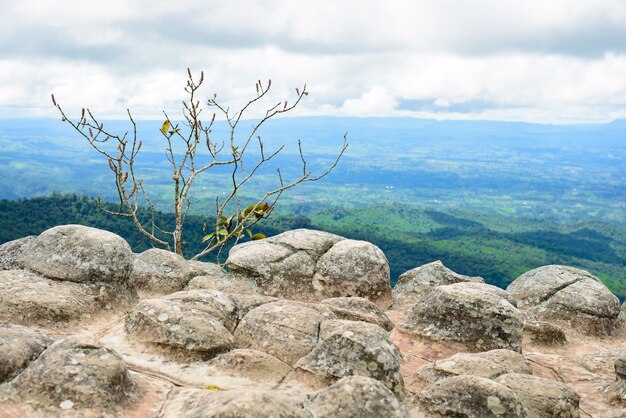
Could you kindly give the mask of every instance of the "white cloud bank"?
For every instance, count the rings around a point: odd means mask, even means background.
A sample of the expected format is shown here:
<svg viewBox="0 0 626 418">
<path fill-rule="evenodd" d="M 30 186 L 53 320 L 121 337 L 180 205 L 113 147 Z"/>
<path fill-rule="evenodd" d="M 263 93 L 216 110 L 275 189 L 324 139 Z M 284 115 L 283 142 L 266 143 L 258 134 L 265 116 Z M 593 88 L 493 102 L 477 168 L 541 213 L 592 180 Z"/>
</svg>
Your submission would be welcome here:
<svg viewBox="0 0 626 418">
<path fill-rule="evenodd" d="M 139 118 L 161 118 L 161 109 L 176 111 L 182 98 L 187 67 L 205 71 L 208 95 L 215 91 L 234 107 L 254 93 L 254 80 L 272 78 L 278 97 L 293 97 L 293 88 L 307 81 L 311 93 L 299 110 L 299 114 L 374 116 L 404 116 L 556 122 L 594 122 L 626 117 L 626 2 L 617 0 L 556 0 L 546 1 L 462 0 L 330 1 L 239 0 L 223 1 L 102 1 L 0 0 L 0 117 L 56 116 L 49 97 L 51 91 L 71 111 L 87 105 L 104 117 L 120 117 L 129 106 Z"/>
</svg>

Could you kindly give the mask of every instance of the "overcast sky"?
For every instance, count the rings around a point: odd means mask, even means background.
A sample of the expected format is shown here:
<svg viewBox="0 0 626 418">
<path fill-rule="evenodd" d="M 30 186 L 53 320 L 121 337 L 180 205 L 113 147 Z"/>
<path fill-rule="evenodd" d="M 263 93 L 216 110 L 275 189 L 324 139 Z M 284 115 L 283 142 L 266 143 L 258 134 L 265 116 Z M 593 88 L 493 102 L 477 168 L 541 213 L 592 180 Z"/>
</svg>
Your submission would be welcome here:
<svg viewBox="0 0 626 418">
<path fill-rule="evenodd" d="M 468 119 L 517 120 L 540 122 L 597 122 L 626 117 L 626 1 L 614 0 L 457 0 L 356 1 L 191 0 L 163 1 L 151 0 L 65 1 L 47 0 L 0 0 L 0 117 L 56 116 L 50 101 L 51 91 L 71 112 L 88 105 L 102 117 L 120 117 L 128 106 L 140 118 L 161 118 L 161 110 L 176 111 L 183 96 L 187 66 L 195 72 L 205 70 L 207 96 L 215 93 L 233 108 L 255 94 L 255 80 L 271 78 L 277 97 L 294 98 L 293 88 L 307 82 L 310 94 L 297 113 L 303 115 L 404 116 Z"/>
</svg>

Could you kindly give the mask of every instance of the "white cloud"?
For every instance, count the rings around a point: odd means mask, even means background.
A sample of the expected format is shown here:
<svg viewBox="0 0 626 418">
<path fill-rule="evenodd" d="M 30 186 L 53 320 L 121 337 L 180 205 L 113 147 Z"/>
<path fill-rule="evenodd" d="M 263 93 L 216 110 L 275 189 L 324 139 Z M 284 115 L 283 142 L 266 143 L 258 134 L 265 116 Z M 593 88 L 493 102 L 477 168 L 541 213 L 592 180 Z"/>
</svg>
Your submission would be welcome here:
<svg viewBox="0 0 626 418">
<path fill-rule="evenodd" d="M 129 106 L 138 117 L 161 117 L 161 110 L 176 111 L 183 96 L 186 68 L 205 69 L 208 96 L 215 91 L 235 108 L 253 93 L 255 80 L 272 78 L 277 99 L 293 97 L 293 88 L 306 81 L 311 93 L 297 114 L 325 114 L 510 119 L 549 122 L 595 121 L 626 117 L 626 2 L 615 0 L 588 0 L 516 1 L 476 0 L 470 3 L 451 0 L 339 1 L 174 1 L 68 1 L 24 0 L 5 4 L 0 20 L 0 108 L 3 116 L 54 116 L 49 97 L 52 91 L 72 112 L 89 105 L 104 117 L 121 117 Z"/>
</svg>

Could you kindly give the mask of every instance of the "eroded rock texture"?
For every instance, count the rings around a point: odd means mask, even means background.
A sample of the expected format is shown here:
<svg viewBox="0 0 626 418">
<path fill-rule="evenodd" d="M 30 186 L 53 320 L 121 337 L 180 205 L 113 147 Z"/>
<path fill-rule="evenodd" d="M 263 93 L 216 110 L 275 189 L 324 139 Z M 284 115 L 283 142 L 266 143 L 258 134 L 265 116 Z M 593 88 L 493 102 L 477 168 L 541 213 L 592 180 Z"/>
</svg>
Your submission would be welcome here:
<svg viewBox="0 0 626 418">
<path fill-rule="evenodd" d="M 249 311 L 242 319 L 234 334 L 239 348 L 249 348 L 265 352 L 278 358 L 289 365 L 293 365 L 302 357 L 306 355 L 317 345 L 320 329 L 320 325 L 324 320 L 337 319 L 335 315 L 327 306 L 293 301 L 282 300 L 261 305 Z"/>
<path fill-rule="evenodd" d="M 364 376 L 353 376 L 344 378 L 327 388 L 319 391 L 313 396 L 307 409 L 312 412 L 314 417 L 323 418 L 383 417 L 396 418 L 408 418 L 409 414 L 405 407 L 394 395 L 392 391 L 381 382 Z"/>
<path fill-rule="evenodd" d="M 527 417 L 528 415 L 522 403 L 513 391 L 504 385 L 483 377 L 463 375 L 440 380 L 428 386 L 419 394 L 417 406 L 413 412 L 417 416 L 432 418 L 439 417 L 482 417 L 486 418 L 519 417 Z"/>
<path fill-rule="evenodd" d="M 619 326 L 618 318 L 620 311 L 619 300 L 606 287 L 600 280 L 583 270 L 565 266 L 551 265 L 532 270 L 522 275 L 510 284 L 507 289 L 518 302 L 519 309 L 528 309 L 542 319 L 549 320 L 561 320 L 582 331 L 594 335 L 608 335 L 614 333 Z"/>
<path fill-rule="evenodd" d="M 64 225 L 48 229 L 32 240 L 23 252 L 19 261 L 23 268 L 31 270 L 49 278 L 80 283 L 115 283 L 126 282 L 131 272 L 133 260 L 133 254 L 129 245 L 123 238 L 110 232 L 80 225 Z"/>
<path fill-rule="evenodd" d="M 113 350 L 92 339 L 80 337 L 71 337 L 56 342 L 49 347 L 19 375 L 11 383 L 11 387 L 24 399 L 45 406 L 61 409 L 99 408 L 117 410 L 131 399 L 135 392 L 134 384 L 128 373 L 124 360 Z"/>
<path fill-rule="evenodd" d="M 37 331 L 25 327 L 4 322 L 0 322 L 0 383 L 10 380 L 18 374 L 42 353 L 52 342 L 50 338 Z"/>
<path fill-rule="evenodd" d="M 383 308 L 387 308 L 391 303 L 390 271 L 387 259 L 379 248 L 368 242 L 345 239 L 336 235 L 318 231 L 299 229 L 262 240 L 249 242 L 235 246 L 230 252 L 227 265 L 232 272 L 253 279 L 262 294 L 284 298 L 306 301 L 320 301 L 329 297 L 358 296 L 366 298 Z"/>
<path fill-rule="evenodd" d="M 327 384 L 347 376 L 364 376 L 373 378 L 381 382 L 397 396 L 402 399 L 404 395 L 404 386 L 400 371 L 401 356 L 399 350 L 389 337 L 386 331 L 376 325 L 361 322 L 342 320 L 328 320 L 320 324 L 319 342 L 308 355 L 301 358 L 293 367 L 297 370 L 305 371 L 323 380 Z"/>
<path fill-rule="evenodd" d="M 418 301 L 422 295 L 434 287 L 451 284 L 469 282 L 484 283 L 483 279 L 479 277 L 471 277 L 458 274 L 444 266 L 442 262 L 438 260 L 437 261 L 423 265 L 408 271 L 400 275 L 396 284 L 393 289 L 393 304 L 394 308 L 410 307 Z"/>
<path fill-rule="evenodd" d="M 502 290 L 489 285 L 474 283 L 457 283 L 455 284 L 435 287 L 428 292 L 411 309 L 408 316 L 401 325 L 401 329 L 421 337 L 436 340 L 457 342 L 465 345 L 469 351 L 483 351 L 499 348 L 504 348 L 516 351 L 521 351 L 523 330 L 523 315 L 501 295 Z"/>
</svg>

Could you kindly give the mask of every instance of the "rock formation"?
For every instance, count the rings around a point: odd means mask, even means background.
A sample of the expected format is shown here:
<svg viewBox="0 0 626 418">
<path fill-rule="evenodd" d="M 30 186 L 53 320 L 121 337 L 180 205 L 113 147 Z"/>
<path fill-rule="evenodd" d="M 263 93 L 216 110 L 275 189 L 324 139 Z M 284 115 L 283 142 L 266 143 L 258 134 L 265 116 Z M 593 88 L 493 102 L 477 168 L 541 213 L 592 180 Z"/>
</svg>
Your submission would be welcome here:
<svg viewBox="0 0 626 418">
<path fill-rule="evenodd" d="M 436 261 L 403 274 L 392 295 L 387 260 L 376 246 L 318 231 L 295 230 L 271 238 L 238 245 L 231 250 L 226 269 L 212 263 L 191 261 L 156 248 L 134 255 L 125 241 L 110 232 L 69 224 L 0 246 L 0 418 L 17 417 L 396 417 L 623 417 L 626 382 L 626 337 L 618 301 L 599 280 L 584 271 L 562 266 L 547 266 L 526 273 L 512 283 L 507 291 L 482 283 L 482 279 L 459 275 Z"/>
</svg>

